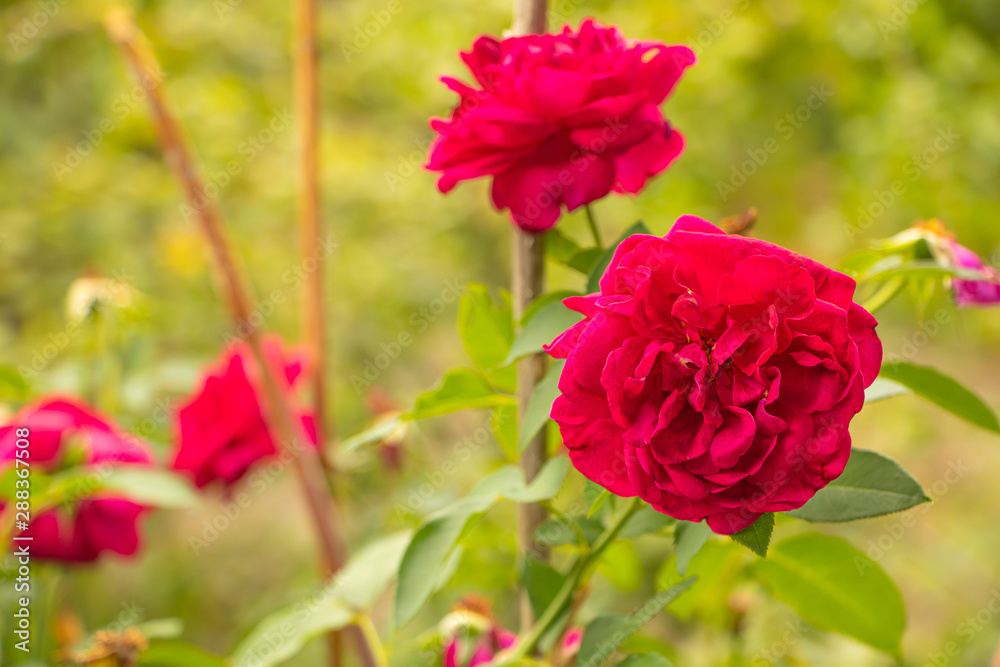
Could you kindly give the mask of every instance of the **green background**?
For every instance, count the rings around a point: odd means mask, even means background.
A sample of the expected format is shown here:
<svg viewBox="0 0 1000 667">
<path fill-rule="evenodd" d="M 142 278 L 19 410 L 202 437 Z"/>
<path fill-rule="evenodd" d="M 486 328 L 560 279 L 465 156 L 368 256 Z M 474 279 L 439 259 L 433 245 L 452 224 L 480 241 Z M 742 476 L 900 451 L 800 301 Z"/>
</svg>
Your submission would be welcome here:
<svg viewBox="0 0 1000 667">
<path fill-rule="evenodd" d="M 755 205 L 761 214 L 754 233 L 832 265 L 870 239 L 889 236 L 921 218 L 940 217 L 966 245 L 996 264 L 1000 234 L 1000 5 L 990 0 L 705 0 L 565 0 L 553 6 L 554 26 L 591 16 L 620 26 L 628 37 L 690 44 L 700 57 L 663 108 L 689 145 L 681 159 L 636 198 L 609 197 L 594 208 L 606 239 L 640 218 L 662 234 L 679 214 L 692 213 L 716 220 Z M 170 446 L 171 421 L 156 409 L 193 389 L 200 366 L 217 354 L 229 332 L 203 244 L 162 161 L 144 101 L 100 23 L 110 4 L 97 0 L 5 1 L 0 12 L 0 361 L 17 366 L 43 357 L 33 390 L 83 393 L 134 428 L 156 412 L 149 438 L 165 458 Z M 509 223 L 489 205 L 486 182 L 464 184 L 444 197 L 420 165 L 431 136 L 426 119 L 447 113 L 454 98 L 437 80 L 442 73 L 466 77 L 456 53 L 481 33 L 498 34 L 510 26 L 509 3 L 399 0 L 400 12 L 387 14 L 388 2 L 322 2 L 322 183 L 324 220 L 337 250 L 325 261 L 336 419 L 345 434 L 367 424 L 366 394 L 377 389 L 405 407 L 450 365 L 467 363 L 455 331 L 455 303 L 438 312 L 436 299 L 467 282 L 507 285 Z M 294 340 L 298 335 L 295 218 L 296 134 L 283 115 L 292 112 L 289 3 L 266 0 L 163 0 L 132 5 L 163 63 L 165 78 L 253 278 L 269 327 Z M 833 529 L 877 560 L 900 584 L 909 612 L 906 664 L 925 665 L 952 640 L 961 650 L 948 664 L 984 665 L 997 641 L 996 627 L 968 634 L 964 620 L 980 611 L 1000 588 L 999 441 L 909 397 L 868 408 L 853 424 L 854 444 L 891 454 L 920 481 L 937 502 L 914 510 L 913 525 L 899 530 L 898 515 Z M 145 558 L 128 562 L 113 559 L 62 575 L 63 602 L 92 630 L 114 621 L 127 604 L 140 607 L 144 618 L 180 617 L 188 640 L 224 654 L 268 611 L 306 591 L 315 578 L 308 525 L 289 477 L 279 472 L 243 489 L 253 500 L 197 555 L 188 540 L 225 512 L 213 494 L 195 511 L 158 514 L 148 522 Z M 942 367 L 998 405 L 1000 311 L 954 311 L 940 295 L 922 314 L 904 299 L 879 314 L 886 355 Z M 346 525 L 354 541 L 407 522 L 394 510 L 484 417 L 474 415 L 430 421 L 411 436 L 403 472 L 386 471 L 378 458 L 351 458 L 358 474 L 339 494 L 353 508 Z M 748 583 L 737 590 L 751 608 L 738 633 L 727 597 L 701 611 L 705 625 L 661 619 L 658 634 L 677 642 L 684 665 L 748 664 L 781 638 L 795 614 Z M 427 629 L 461 591 L 476 590 L 497 599 L 497 614 L 509 618 L 512 545 L 500 539 L 501 512 L 476 533 L 453 589 L 408 630 Z M 65 296 L 73 281 L 88 274 L 124 278 L 142 294 L 142 316 L 104 329 L 66 336 Z M 808 631 L 788 648 L 794 665 L 889 665 L 892 661 L 847 639 Z M 495 447 L 485 449 L 427 505 L 444 504 L 499 458 Z M 364 391 L 353 380 L 404 332 L 413 339 Z M 607 605 L 631 608 L 613 580 L 597 582 L 592 614 Z M 656 569 L 656 550 L 641 542 L 636 557 L 623 556 L 615 571 Z M 588 234 L 581 214 L 563 217 L 562 230 L 583 242 Z M 553 264 L 550 286 L 579 288 L 578 277 Z M 313 646 L 293 664 L 317 665 L 321 652 Z M 944 480 L 951 465 L 966 469 L 954 484 Z M 952 137 L 944 151 L 933 147 L 941 135 Z M 274 289 L 284 302 L 268 307 Z M 765 145 L 778 148 L 760 161 Z"/>
</svg>

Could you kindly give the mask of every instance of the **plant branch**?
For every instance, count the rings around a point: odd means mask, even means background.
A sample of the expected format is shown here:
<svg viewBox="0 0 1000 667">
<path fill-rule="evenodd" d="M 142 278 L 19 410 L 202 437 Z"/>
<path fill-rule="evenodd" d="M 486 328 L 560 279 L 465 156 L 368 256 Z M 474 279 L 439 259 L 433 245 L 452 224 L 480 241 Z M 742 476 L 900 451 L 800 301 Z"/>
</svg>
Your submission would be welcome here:
<svg viewBox="0 0 1000 667">
<path fill-rule="evenodd" d="M 299 236 L 303 265 L 306 269 L 305 288 L 302 313 L 302 329 L 307 348 L 314 366 L 312 396 L 321 460 L 329 467 L 324 445 L 334 438 L 334 424 L 326 408 L 329 399 L 325 379 L 327 364 L 327 342 L 323 302 L 323 265 L 320 259 L 321 232 L 318 151 L 319 125 L 319 69 L 316 30 L 318 9 L 317 0 L 297 0 L 293 43 L 295 53 L 296 113 L 298 117 L 301 187 L 299 205 Z"/>
<path fill-rule="evenodd" d="M 642 506 L 638 497 L 631 499 L 625 510 L 604 531 L 589 551 L 578 555 L 557 594 L 538 620 L 511 650 L 502 656 L 503 664 L 517 661 L 529 655 L 535 648 L 538 642 L 559 619 L 572 601 L 575 593 L 591 564 L 595 562 L 611 543 L 615 540 L 627 521 Z"/>
<path fill-rule="evenodd" d="M 530 233 L 515 227 L 512 252 L 512 295 L 515 321 L 519 322 L 525 310 L 544 290 L 544 235 Z M 548 548 L 534 540 L 534 534 L 545 518 L 545 509 L 539 504 L 521 504 L 519 508 L 519 538 L 523 554 L 529 554 L 542 561 L 548 560 Z M 547 0 L 514 0 L 512 34 L 517 35 L 545 33 L 547 27 Z M 523 416 L 536 386 L 544 377 L 546 365 L 544 352 L 520 360 L 517 365 L 517 392 L 519 420 Z M 546 428 L 542 430 L 528 443 L 522 455 L 520 464 L 529 484 L 544 464 L 546 456 Z M 522 631 L 530 627 L 533 619 L 532 607 L 526 591 L 522 589 L 520 599 L 520 615 Z"/>
<path fill-rule="evenodd" d="M 515 321 L 520 321 L 524 312 L 536 298 L 542 294 L 544 287 L 544 236 L 514 229 L 512 260 L 512 291 Z M 548 548 L 534 539 L 535 532 L 546 518 L 546 512 L 540 504 L 526 503 L 519 506 L 519 539 L 523 553 L 543 561 L 548 559 Z M 545 375 L 546 361 L 544 352 L 521 359 L 517 364 L 517 391 L 519 422 L 522 422 L 535 388 Z M 542 429 L 529 442 L 522 453 L 520 464 L 527 482 L 531 482 L 544 465 L 546 457 L 546 429 Z M 520 606 L 522 631 L 531 625 L 532 609 L 526 591 L 522 591 Z"/>
<path fill-rule="evenodd" d="M 328 576 L 338 571 L 346 559 L 346 547 L 341 538 L 333 499 L 329 492 L 316 449 L 308 445 L 308 439 L 285 391 L 263 349 L 263 326 L 254 326 L 250 318 L 253 299 L 252 291 L 227 236 L 222 215 L 214 201 L 206 192 L 182 126 L 168 101 L 158 63 L 151 47 L 126 10 L 118 9 L 108 14 L 106 24 L 109 34 L 122 51 L 134 75 L 146 89 L 164 158 L 178 181 L 189 205 L 196 211 L 199 224 L 209 243 L 214 263 L 219 275 L 221 292 L 236 329 L 247 331 L 246 339 L 257 364 L 266 394 L 265 410 L 268 426 L 273 429 L 281 445 L 291 456 L 318 538 L 323 569 Z M 370 648 L 359 631 L 362 660 L 369 666 Z"/>
</svg>

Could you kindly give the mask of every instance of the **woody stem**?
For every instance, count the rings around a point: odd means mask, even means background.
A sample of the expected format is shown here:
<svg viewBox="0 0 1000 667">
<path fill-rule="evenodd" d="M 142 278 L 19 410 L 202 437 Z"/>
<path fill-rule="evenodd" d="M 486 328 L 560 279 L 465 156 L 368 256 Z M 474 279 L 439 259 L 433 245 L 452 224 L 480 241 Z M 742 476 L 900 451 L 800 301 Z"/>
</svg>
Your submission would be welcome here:
<svg viewBox="0 0 1000 667">
<path fill-rule="evenodd" d="M 334 503 L 329 493 L 316 449 L 310 446 L 301 421 L 295 414 L 290 401 L 263 349 L 264 327 L 252 324 L 250 304 L 254 302 L 251 288 L 226 234 L 223 218 L 213 199 L 208 196 L 189 147 L 185 132 L 168 102 L 158 63 L 150 45 L 125 10 L 118 9 L 108 15 L 106 23 L 109 34 L 121 50 L 133 74 L 147 89 L 153 117 L 164 158 L 180 185 L 208 242 L 219 277 L 220 289 L 236 330 L 247 331 L 246 340 L 253 354 L 266 394 L 266 417 L 280 444 L 291 457 L 318 538 L 323 569 L 328 576 L 337 572 L 346 560 L 346 547 L 341 538 Z M 355 633 L 364 649 L 361 658 L 372 654 L 361 632 Z M 365 659 L 366 665 L 375 664 Z"/>
<path fill-rule="evenodd" d="M 525 310 L 544 291 L 544 235 L 531 233 L 517 228 L 514 232 L 512 255 L 512 294 L 515 321 L 519 322 Z M 548 549 L 534 539 L 535 532 L 547 515 L 541 505 L 530 503 L 519 505 L 519 536 L 523 558 L 532 557 L 541 560 L 548 560 Z M 536 386 L 544 376 L 546 364 L 545 354 L 539 353 L 520 360 L 517 366 L 517 394 L 519 414 L 522 418 Z M 514 0 L 514 15 L 512 31 L 515 35 L 546 32 L 547 26 L 547 0 Z M 527 481 L 532 481 L 544 463 L 546 456 L 546 430 L 542 429 L 525 447 L 520 462 Z M 532 627 L 533 613 L 527 590 L 522 590 L 520 598 L 520 618 L 522 631 Z"/>
</svg>

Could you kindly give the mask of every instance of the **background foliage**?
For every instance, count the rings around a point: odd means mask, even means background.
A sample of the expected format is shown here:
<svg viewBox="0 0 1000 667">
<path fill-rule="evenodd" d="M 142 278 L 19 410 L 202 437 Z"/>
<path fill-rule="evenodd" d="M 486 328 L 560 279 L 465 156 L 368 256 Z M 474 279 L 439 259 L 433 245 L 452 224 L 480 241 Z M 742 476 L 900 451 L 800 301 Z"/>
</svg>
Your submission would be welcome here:
<svg viewBox="0 0 1000 667">
<path fill-rule="evenodd" d="M 717 220 L 754 204 L 761 211 L 755 234 L 832 264 L 870 239 L 889 236 L 919 218 L 942 217 L 965 244 L 996 263 L 1000 209 L 1000 6 L 988 0 L 707 0 L 564 0 L 553 5 L 555 25 L 593 15 L 632 36 L 691 44 L 701 58 L 664 108 L 690 146 L 679 162 L 635 199 L 606 199 L 595 208 L 607 240 L 639 217 L 661 235 L 682 212 Z M 143 98 L 101 27 L 104 0 L 15 1 L 0 10 L 0 271 L 0 362 L 37 368 L 33 389 L 81 392 L 143 433 L 165 456 L 172 427 L 162 408 L 193 388 L 200 365 L 216 354 L 230 332 L 214 293 L 204 247 L 159 156 Z M 425 119 L 446 112 L 454 99 L 436 77 L 462 72 L 456 53 L 480 33 L 498 34 L 510 24 L 508 2 L 324 2 L 323 210 L 336 248 L 327 263 L 336 354 L 336 413 L 344 432 L 354 432 L 371 419 L 364 397 L 377 390 L 406 406 L 449 365 L 468 363 L 455 331 L 458 292 L 466 282 L 507 283 L 509 224 L 489 207 L 484 183 L 467 184 L 443 198 L 420 166 L 430 135 Z M 294 239 L 295 148 L 290 113 L 289 7 L 270 0 L 158 0 L 133 4 L 163 63 L 166 81 L 213 181 L 254 280 L 269 326 L 295 338 L 299 263 Z M 889 454 L 917 477 L 936 503 L 827 533 L 846 535 L 899 582 L 909 615 L 904 647 L 910 665 L 924 665 L 953 641 L 960 651 L 949 664 L 984 664 L 996 644 L 996 617 L 970 622 L 1000 591 L 1000 534 L 996 530 L 1000 450 L 992 436 L 910 397 L 863 412 L 855 421 L 854 444 Z M 133 564 L 113 560 L 65 576 L 66 604 L 92 629 L 137 607 L 143 618 L 180 617 L 185 639 L 225 654 L 269 611 L 306 593 L 315 580 L 308 526 L 287 475 L 277 466 L 257 472 L 234 498 L 208 498 L 193 512 L 159 514 L 147 526 L 147 556 Z M 851 641 L 803 628 L 790 644 L 783 636 L 797 616 L 750 583 L 684 603 L 677 617 L 659 618 L 655 633 L 675 641 L 685 665 L 747 664 L 780 645 L 801 665 L 888 665 L 891 660 Z M 422 423 L 410 436 L 403 471 L 388 471 L 379 458 L 347 457 L 359 469 L 355 485 L 338 491 L 355 510 L 347 520 L 353 540 L 405 526 L 467 489 L 502 457 L 495 444 L 484 444 L 450 476 L 440 472 L 462 439 L 487 427 L 485 413 Z M 939 294 L 920 311 L 904 300 L 879 313 L 886 355 L 944 367 L 997 406 L 1000 321 L 995 311 L 955 311 Z M 476 528 L 449 589 L 403 633 L 412 637 L 441 617 L 460 592 L 474 590 L 497 598 L 500 618 L 511 612 L 513 544 L 496 539 L 507 507 Z M 66 291 L 75 279 L 93 274 L 124 278 L 142 293 L 140 315 L 67 334 Z M 589 603 L 594 614 L 626 591 L 638 604 L 649 597 L 659 565 L 657 543 L 640 540 L 635 550 L 614 549 Z M 552 264 L 550 286 L 578 286 L 567 270 Z M 585 221 L 577 214 L 564 221 L 563 231 L 585 239 Z M 314 664 L 319 652 L 312 646 L 294 664 Z M 711 621 L 695 632 L 691 615 Z"/>
</svg>

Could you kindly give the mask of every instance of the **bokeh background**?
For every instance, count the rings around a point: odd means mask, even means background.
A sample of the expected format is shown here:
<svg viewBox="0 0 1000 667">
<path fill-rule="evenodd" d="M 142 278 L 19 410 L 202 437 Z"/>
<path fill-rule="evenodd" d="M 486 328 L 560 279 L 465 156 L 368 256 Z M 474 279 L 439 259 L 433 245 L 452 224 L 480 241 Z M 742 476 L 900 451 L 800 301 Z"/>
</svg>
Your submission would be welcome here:
<svg viewBox="0 0 1000 667">
<path fill-rule="evenodd" d="M 638 197 L 604 199 L 594 209 L 606 239 L 640 218 L 660 234 L 682 213 L 717 219 L 756 205 L 761 215 L 753 233 L 833 265 L 871 239 L 889 236 L 921 218 L 939 217 L 969 246 L 995 263 L 1000 235 L 1000 5 L 990 0 L 563 0 L 552 5 L 553 26 L 591 16 L 620 26 L 630 37 L 691 44 L 700 57 L 664 108 L 689 143 L 682 158 Z M 217 354 L 231 332 L 216 295 L 205 248 L 160 157 L 142 88 L 136 86 L 102 27 L 107 0 L 3 0 L 0 17 L 0 362 L 32 368 L 31 390 L 80 393 L 144 434 L 166 459 L 172 438 L 168 406 L 193 389 L 201 366 Z M 464 74 L 457 53 L 481 33 L 500 34 L 511 23 L 508 1 L 411 0 L 383 1 L 322 1 L 322 209 L 335 250 L 324 263 L 334 355 L 330 370 L 338 428 L 346 436 L 369 423 L 372 391 L 404 407 L 448 366 L 467 363 L 455 331 L 456 304 L 443 298 L 465 283 L 508 284 L 509 224 L 489 206 L 486 183 L 464 184 L 445 198 L 420 165 L 431 136 L 426 119 L 446 113 L 454 100 L 437 77 Z M 291 340 L 298 338 L 299 261 L 295 240 L 296 150 L 291 101 L 289 3 L 270 0 L 152 0 L 131 5 L 162 60 L 166 84 L 186 124 L 252 275 L 268 325 Z M 936 503 L 914 509 L 908 526 L 896 516 L 822 530 L 845 535 L 896 578 L 907 604 L 906 665 L 987 665 L 1000 635 L 1000 618 L 993 614 L 973 633 L 967 623 L 1000 593 L 1000 439 L 906 396 L 868 407 L 853 424 L 854 444 L 892 455 L 922 482 Z M 266 612 L 301 595 L 315 583 L 311 536 L 290 477 L 276 467 L 245 488 L 252 501 L 229 517 L 222 497 L 208 495 L 196 510 L 158 514 L 148 521 L 145 556 L 63 573 L 55 596 L 90 630 L 129 613 L 184 621 L 184 639 L 225 655 Z M 1000 310 L 956 311 L 941 293 L 922 306 L 904 297 L 879 314 L 886 354 L 943 368 L 1000 407 Z M 751 664 L 782 639 L 795 614 L 749 583 L 732 595 L 707 596 L 692 608 L 695 620 L 659 619 L 649 632 L 673 644 L 684 667 Z M 400 506 L 461 438 L 486 423 L 482 414 L 426 422 L 408 435 L 402 471 L 390 471 L 379 456 L 350 458 L 357 475 L 339 493 L 349 508 L 346 527 L 354 541 L 414 521 Z M 498 511 L 476 533 L 455 576 L 458 589 L 494 597 L 500 618 L 510 618 L 513 548 L 498 527 L 512 518 Z M 85 275 L 123 279 L 138 291 L 136 311 L 68 335 L 67 291 Z M 596 580 L 591 613 L 645 599 L 664 550 L 642 541 Z M 893 661 L 852 641 L 805 628 L 774 665 L 890 665 Z M 496 447 L 484 449 L 419 512 L 449 501 L 501 457 Z M 362 382 L 367 365 L 404 331 L 414 339 L 375 379 Z M 410 638 L 433 624 L 455 599 L 445 595 L 412 625 Z M 550 286 L 579 288 L 578 276 L 551 264 Z M 570 214 L 560 225 L 569 236 L 587 240 L 583 216 Z M 314 645 L 291 664 L 318 665 L 322 651 Z M 944 664 L 938 654 L 950 640 L 961 649 Z"/>
</svg>

